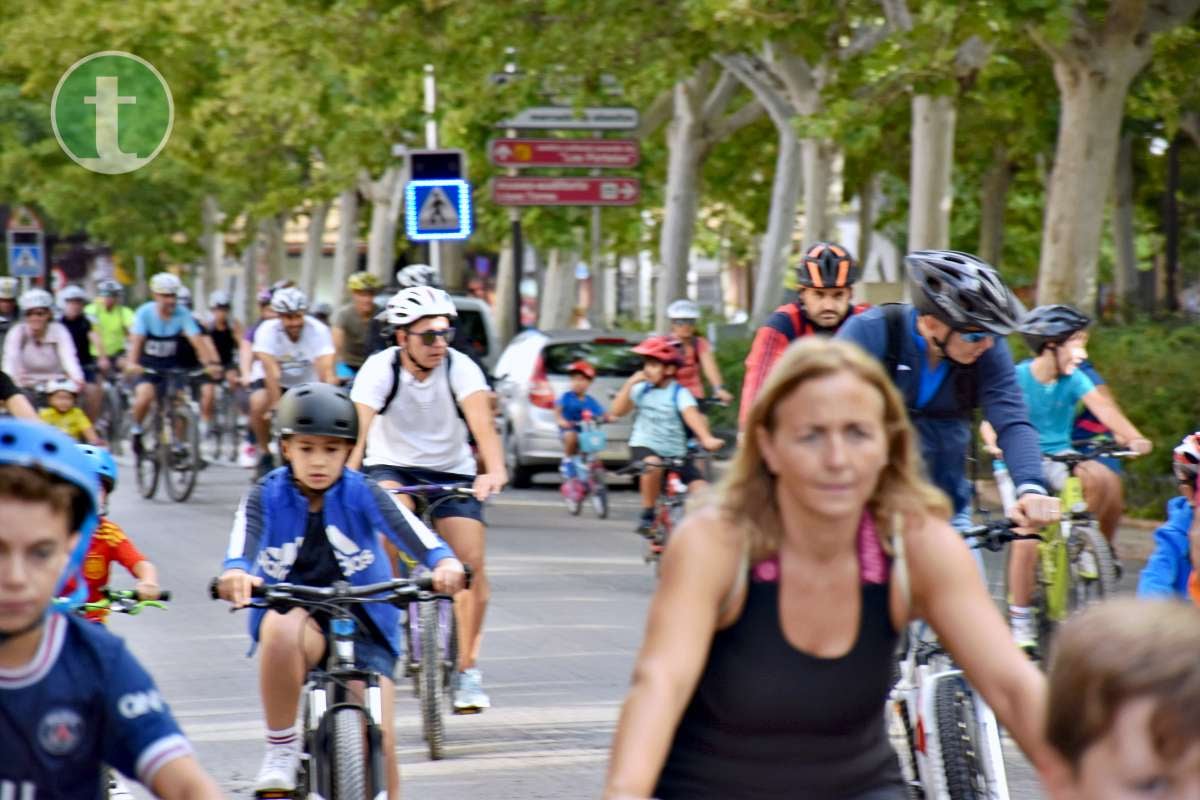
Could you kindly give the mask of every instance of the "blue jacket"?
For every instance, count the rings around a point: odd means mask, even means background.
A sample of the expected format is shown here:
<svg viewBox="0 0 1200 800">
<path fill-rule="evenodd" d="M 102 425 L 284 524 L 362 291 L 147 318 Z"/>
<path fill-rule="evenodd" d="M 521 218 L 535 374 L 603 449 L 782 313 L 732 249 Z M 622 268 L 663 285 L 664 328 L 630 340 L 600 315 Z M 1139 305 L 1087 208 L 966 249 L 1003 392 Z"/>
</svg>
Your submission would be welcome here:
<svg viewBox="0 0 1200 800">
<path fill-rule="evenodd" d="M 926 374 L 923 340 L 916 330 L 917 310 L 910 305 L 907 332 L 897 352 L 897 365 L 892 380 L 904 396 L 914 424 L 920 435 L 922 454 L 930 479 L 953 500 L 956 513 L 968 507 L 972 490 L 965 474 L 965 462 L 973 431 L 966 415 L 973 409 L 962 408 L 955 371 L 973 369 L 977 398 L 985 417 L 995 430 L 1009 470 L 1020 495 L 1031 489 L 1045 491 L 1037 432 L 1030 422 L 1024 398 L 1016 381 L 1012 358 L 1006 343 L 1001 337 L 970 367 L 947 367 L 940 384 L 923 405 L 919 403 L 922 388 L 930 392 L 934 377 Z M 881 361 L 887 358 L 889 327 L 881 306 L 848 318 L 835 337 L 855 342 Z"/>
<path fill-rule="evenodd" d="M 341 478 L 325 492 L 323 511 L 325 530 L 344 576 L 354 586 L 389 580 L 394 577 L 379 536 L 387 536 L 395 545 L 428 567 L 454 555 L 449 546 L 373 481 L 354 470 L 344 469 Z M 296 486 L 289 466 L 279 467 L 260 480 L 241 501 L 236 514 L 223 569 L 239 568 L 263 578 L 266 584 L 285 582 L 303 543 L 307 525 L 308 501 Z M 399 610 L 389 603 L 376 603 L 363 606 L 384 636 L 393 653 L 399 653 Z M 265 609 L 251 609 L 249 624 L 251 637 L 256 641 Z"/>
<path fill-rule="evenodd" d="M 1167 521 L 1154 532 L 1155 547 L 1139 577 L 1137 595 L 1143 597 L 1187 597 L 1187 584 L 1193 568 L 1190 561 L 1188 532 L 1193 518 L 1193 509 L 1184 497 L 1178 495 L 1166 503 Z"/>
</svg>

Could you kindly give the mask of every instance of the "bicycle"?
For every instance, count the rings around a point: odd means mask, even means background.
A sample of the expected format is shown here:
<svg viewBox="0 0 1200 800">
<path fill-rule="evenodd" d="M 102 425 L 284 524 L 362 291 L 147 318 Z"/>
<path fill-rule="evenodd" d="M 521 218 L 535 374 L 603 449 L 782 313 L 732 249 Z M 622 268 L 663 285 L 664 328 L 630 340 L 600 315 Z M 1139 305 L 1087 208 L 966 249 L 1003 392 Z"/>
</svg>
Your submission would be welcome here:
<svg viewBox="0 0 1200 800">
<path fill-rule="evenodd" d="M 659 463 L 636 460 L 617 471 L 617 475 L 641 475 L 651 470 L 665 470 L 662 489 L 655 501 L 652 527 L 649 535 L 644 537 L 643 554 L 644 563 L 653 564 L 656 578 L 661 573 L 661 555 L 668 543 L 671 533 L 682 518 L 689 488 L 681 479 L 680 472 L 694 461 L 712 457 L 705 452 L 695 452 L 681 458 L 661 458 Z"/>
<path fill-rule="evenodd" d="M 599 519 L 607 518 L 609 509 L 605 467 L 599 455 L 607 445 L 607 437 L 594 420 L 590 412 L 584 411 L 577 442 L 583 459 L 576 457 L 571 462 L 575 472 L 571 477 L 565 478 L 560 488 L 569 512 L 574 516 L 579 516 L 585 500 L 590 500 Z"/>
<path fill-rule="evenodd" d="M 123 451 L 123 441 L 128 432 L 128 415 L 131 404 L 129 393 L 117 370 L 111 370 L 103 375 L 102 399 L 100 416 L 95 422 L 97 433 L 107 442 L 114 455 L 121 455 Z"/>
<path fill-rule="evenodd" d="M 134 436 L 132 443 L 140 495 L 146 499 L 153 499 L 162 473 L 165 477 L 167 493 L 176 502 L 185 502 L 194 490 L 198 474 L 203 465 L 200 454 L 198 410 L 189 390 L 191 380 L 205 374 L 204 370 L 170 369 L 161 371 L 145 367 L 144 374 L 161 376 L 165 379 L 156 389 L 156 399 L 140 436 Z"/>
<path fill-rule="evenodd" d="M 431 760 L 439 760 L 444 757 L 445 735 L 443 704 L 452 710 L 459 655 L 458 628 L 452 597 L 438 596 L 419 602 L 417 614 L 411 614 L 411 606 L 407 609 L 402 622 L 405 643 L 404 676 L 412 679 L 414 696 L 418 699 L 421 709 L 423 733 Z M 424 484 L 390 489 L 391 493 L 412 496 L 424 507 L 419 510 L 426 523 L 433 528 L 432 512 L 439 504 L 455 497 L 473 497 L 474 493 L 469 484 Z M 424 574 L 424 568 L 401 553 L 399 568 L 406 575 Z M 445 497 L 428 503 L 424 495 L 446 493 Z"/>
<path fill-rule="evenodd" d="M 922 620 L 911 623 L 903 634 L 903 652 L 898 661 L 887 709 L 889 730 L 894 738 L 902 739 L 905 747 L 896 747 L 910 800 L 1008 800 L 1009 796 L 999 726 L 992 711 L 967 681 L 963 673 Z M 962 530 L 963 538 L 979 540 L 970 546 L 998 552 L 1010 541 L 1041 538 L 1038 534 L 1014 534 L 1009 520 L 1001 520 Z"/>
<path fill-rule="evenodd" d="M 239 413 L 237 398 L 223 376 L 220 381 L 215 382 L 213 406 L 213 417 L 205 436 L 205 452 L 208 458 L 214 461 L 221 460 L 223 453 L 227 453 L 228 460 L 236 462 L 242 435 L 238 425 Z"/>
<path fill-rule="evenodd" d="M 341 580 L 326 588 L 282 583 L 255 586 L 251 596 L 262 601 L 248 607 L 269 608 L 274 604 L 285 603 L 328 612 L 331 618 L 327 633 L 327 663 L 309 669 L 301 694 L 300 713 L 302 748 L 295 792 L 260 792 L 257 797 L 306 799 L 314 796 L 339 800 L 362 800 L 387 795 L 382 744 L 382 693 L 377 672 L 355 668 L 354 636 L 359 624 L 349 607 L 369 603 L 391 603 L 401 606 L 433 597 L 431 575 L 415 579 L 396 579 L 355 587 Z M 352 697 L 349 684 L 353 681 L 363 683 L 362 703 Z M 210 598 L 219 599 L 217 578 L 209 583 Z"/>
</svg>

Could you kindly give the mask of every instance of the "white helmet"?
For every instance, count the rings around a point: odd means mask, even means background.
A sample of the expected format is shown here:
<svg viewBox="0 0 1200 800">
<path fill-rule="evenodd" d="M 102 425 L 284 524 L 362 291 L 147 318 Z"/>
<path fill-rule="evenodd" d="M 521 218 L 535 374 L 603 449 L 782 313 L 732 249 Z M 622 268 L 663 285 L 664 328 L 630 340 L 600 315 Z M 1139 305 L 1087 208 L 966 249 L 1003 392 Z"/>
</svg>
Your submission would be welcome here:
<svg viewBox="0 0 1200 800">
<path fill-rule="evenodd" d="M 300 313 L 308 310 L 308 299 L 301 289 L 294 287 L 285 287 L 276 290 L 272 296 L 270 306 L 276 313 L 283 314 Z"/>
<path fill-rule="evenodd" d="M 0 299 L 8 299 L 13 300 L 17 298 L 19 285 L 19 281 L 17 277 L 4 276 L 0 278 Z"/>
<path fill-rule="evenodd" d="M 398 285 L 402 288 L 408 288 L 424 286 L 440 288 L 440 277 L 437 269 L 427 264 L 412 264 L 401 269 L 397 274 L 396 278 Z"/>
<path fill-rule="evenodd" d="M 192 299 L 192 292 L 188 287 L 181 285 L 176 295 L 179 304 L 190 307 Z"/>
<path fill-rule="evenodd" d="M 67 379 L 57 379 L 48 382 L 45 389 L 46 395 L 49 396 L 60 391 L 66 391 L 77 395 L 79 391 L 77 384 L 73 380 Z"/>
<path fill-rule="evenodd" d="M 669 320 L 698 320 L 701 314 L 698 305 L 693 301 L 686 299 L 681 299 L 673 302 L 667 307 L 666 315 Z"/>
<path fill-rule="evenodd" d="M 457 310 L 450 296 L 442 289 L 421 286 L 403 289 L 388 300 L 383 314 L 386 324 L 398 326 L 406 326 L 422 318 L 437 316 L 457 317 Z"/>
<path fill-rule="evenodd" d="M 154 275 L 151 279 L 149 285 L 150 292 L 153 294 L 159 294 L 178 295 L 182 286 L 181 282 L 178 277 L 171 273 L 161 272 Z"/>
<path fill-rule="evenodd" d="M 52 296 L 48 291 L 38 288 L 32 288 L 23 293 L 20 297 L 18 302 L 21 313 L 24 313 L 30 310 L 42 308 L 51 309 L 54 304 L 54 300 Z"/>
<path fill-rule="evenodd" d="M 229 293 L 223 290 L 215 290 L 209 294 L 208 307 L 211 308 L 223 307 L 227 308 L 231 306 L 231 299 Z"/>
<path fill-rule="evenodd" d="M 88 301 L 88 296 L 86 291 L 80 287 L 72 284 L 64 288 L 59 294 L 59 301 L 64 302 L 73 300 L 84 301 Z"/>
</svg>

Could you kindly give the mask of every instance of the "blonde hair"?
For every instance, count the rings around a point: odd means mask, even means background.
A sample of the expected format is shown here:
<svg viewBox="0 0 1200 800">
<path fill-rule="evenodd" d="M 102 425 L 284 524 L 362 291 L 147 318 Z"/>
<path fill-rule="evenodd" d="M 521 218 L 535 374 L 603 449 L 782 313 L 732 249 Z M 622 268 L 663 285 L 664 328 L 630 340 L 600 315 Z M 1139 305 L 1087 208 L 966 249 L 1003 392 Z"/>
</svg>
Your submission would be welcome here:
<svg viewBox="0 0 1200 800">
<path fill-rule="evenodd" d="M 916 432 L 910 424 L 904 400 L 878 361 L 853 343 L 813 336 L 793 342 L 773 368 L 748 413 L 743 440 L 723 480 L 714 489 L 715 503 L 724 517 L 742 526 L 749 540 L 750 559 L 757 562 L 778 552 L 782 537 L 782 522 L 776 494 L 776 477 L 767 467 L 756 432 L 760 429 L 773 433 L 777 422 L 775 412 L 780 403 L 804 383 L 844 372 L 854 375 L 875 389 L 884 401 L 883 423 L 887 444 L 886 462 L 867 506 L 877 523 L 876 528 L 886 553 L 895 555 L 893 542 L 901 523 L 932 514 L 947 519 L 951 509 L 947 497 L 923 477 Z"/>
</svg>

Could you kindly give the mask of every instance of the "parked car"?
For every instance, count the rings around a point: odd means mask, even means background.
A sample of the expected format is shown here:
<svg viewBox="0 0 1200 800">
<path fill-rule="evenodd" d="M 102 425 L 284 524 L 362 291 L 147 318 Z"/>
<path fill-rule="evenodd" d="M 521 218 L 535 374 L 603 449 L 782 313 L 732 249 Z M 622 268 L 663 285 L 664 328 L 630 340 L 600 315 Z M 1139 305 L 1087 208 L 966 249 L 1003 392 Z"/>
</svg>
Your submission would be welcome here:
<svg viewBox="0 0 1200 800">
<path fill-rule="evenodd" d="M 563 453 L 555 412 L 555 402 L 569 387 L 567 366 L 577 359 L 586 359 L 596 368 L 597 376 L 588 392 L 606 408 L 623 383 L 640 368 L 640 359 L 629 351 L 647 334 L 630 331 L 560 330 L 556 331 L 528 330 L 516 336 L 500 356 L 495 371 L 507 471 L 515 487 L 529 486 L 535 472 L 557 469 Z M 601 453 L 602 460 L 612 467 L 629 461 L 628 441 L 632 425 L 630 416 L 605 426 L 608 448 Z"/>
<path fill-rule="evenodd" d="M 495 369 L 499 355 L 497 333 L 492 310 L 486 301 L 472 296 L 452 295 L 458 315 L 454 323 L 456 334 L 453 346 L 464 352 L 472 352 L 478 359 L 490 375 L 495 373 Z"/>
</svg>

